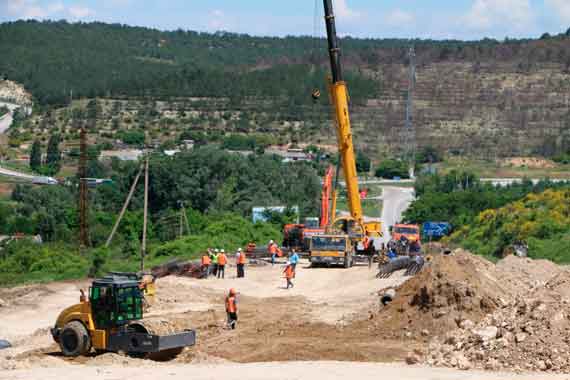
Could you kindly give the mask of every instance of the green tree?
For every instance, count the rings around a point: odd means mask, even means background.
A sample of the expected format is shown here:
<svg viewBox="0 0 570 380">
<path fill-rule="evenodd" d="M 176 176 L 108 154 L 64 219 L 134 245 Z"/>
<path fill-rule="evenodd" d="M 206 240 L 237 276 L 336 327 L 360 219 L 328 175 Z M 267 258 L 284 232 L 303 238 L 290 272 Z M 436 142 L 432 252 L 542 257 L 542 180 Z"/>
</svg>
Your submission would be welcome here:
<svg viewBox="0 0 570 380">
<path fill-rule="evenodd" d="M 371 167 L 371 161 L 369 157 L 363 153 L 362 152 L 358 152 L 356 158 L 356 168 L 358 173 L 367 173 L 370 171 Z"/>
<path fill-rule="evenodd" d="M 392 159 L 388 159 L 381 162 L 375 172 L 375 177 L 386 178 L 392 178 L 396 177 L 405 178 L 409 178 L 408 166 L 406 162 Z"/>
<path fill-rule="evenodd" d="M 38 171 L 41 167 L 42 163 L 42 159 L 41 144 L 39 140 L 35 140 L 32 146 L 30 155 L 30 159 L 29 163 L 30 167 L 33 171 Z"/>
<path fill-rule="evenodd" d="M 59 145 L 61 141 L 61 135 L 55 133 L 50 136 L 48 143 L 46 160 L 46 164 L 48 167 L 51 174 L 56 174 L 60 169 L 61 157 L 61 153 L 59 149 Z"/>
</svg>

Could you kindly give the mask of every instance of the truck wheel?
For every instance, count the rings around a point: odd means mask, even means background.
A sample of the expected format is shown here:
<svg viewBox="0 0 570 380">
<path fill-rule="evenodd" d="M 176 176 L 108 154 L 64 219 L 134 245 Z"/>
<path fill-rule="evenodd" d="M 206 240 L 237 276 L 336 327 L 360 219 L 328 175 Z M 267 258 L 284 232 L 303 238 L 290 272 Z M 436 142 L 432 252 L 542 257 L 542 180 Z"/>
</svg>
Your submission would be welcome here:
<svg viewBox="0 0 570 380">
<path fill-rule="evenodd" d="M 88 353 L 91 347 L 91 340 L 88 331 L 82 323 L 78 321 L 71 321 L 66 324 L 63 329 L 60 336 L 59 343 L 63 355 L 69 357 L 76 357 Z"/>
</svg>

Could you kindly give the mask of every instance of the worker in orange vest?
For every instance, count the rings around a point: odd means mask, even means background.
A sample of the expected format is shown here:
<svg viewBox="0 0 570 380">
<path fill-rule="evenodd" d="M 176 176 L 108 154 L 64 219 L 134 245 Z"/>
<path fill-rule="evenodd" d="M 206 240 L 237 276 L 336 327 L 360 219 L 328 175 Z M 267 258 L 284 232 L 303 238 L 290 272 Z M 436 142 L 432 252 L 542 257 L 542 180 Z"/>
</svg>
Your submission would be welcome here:
<svg viewBox="0 0 570 380">
<path fill-rule="evenodd" d="M 225 254 L 225 252 L 223 248 L 218 256 L 218 267 L 217 278 L 225 278 L 225 266 L 227 263 L 227 257 Z"/>
<path fill-rule="evenodd" d="M 277 254 L 277 246 L 272 239 L 269 243 L 268 246 L 268 251 L 271 256 L 271 261 L 272 265 L 274 265 Z"/>
<path fill-rule="evenodd" d="M 237 275 L 238 278 L 244 278 L 245 274 L 244 269 L 246 261 L 246 255 L 242 248 L 238 248 L 237 254 L 236 255 Z"/>
<path fill-rule="evenodd" d="M 231 288 L 228 295 L 225 300 L 226 309 L 227 315 L 227 324 L 229 329 L 235 329 L 237 322 L 238 318 L 237 313 L 238 308 L 237 307 L 238 301 L 237 296 L 238 294 L 234 288 Z"/>
<path fill-rule="evenodd" d="M 289 261 L 286 264 L 286 266 L 283 272 L 285 274 L 286 282 L 287 280 L 286 289 L 293 288 L 294 286 L 293 282 L 292 284 L 292 279 L 294 276 L 294 271 L 293 267 Z"/>
<path fill-rule="evenodd" d="M 207 278 L 210 274 L 210 267 L 211 261 L 210 257 L 208 253 L 204 253 L 201 259 L 203 277 Z"/>
</svg>

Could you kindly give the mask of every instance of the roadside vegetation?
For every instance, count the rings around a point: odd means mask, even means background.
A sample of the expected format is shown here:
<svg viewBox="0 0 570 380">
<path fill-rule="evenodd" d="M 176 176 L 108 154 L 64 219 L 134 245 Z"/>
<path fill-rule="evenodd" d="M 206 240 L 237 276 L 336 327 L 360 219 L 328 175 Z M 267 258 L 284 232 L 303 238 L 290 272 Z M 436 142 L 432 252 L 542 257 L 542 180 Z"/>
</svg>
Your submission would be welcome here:
<svg viewBox="0 0 570 380">
<path fill-rule="evenodd" d="M 284 163 L 276 157 L 254 155 L 246 157 L 207 146 L 170 157 L 159 155 L 151 156 L 150 167 L 148 249 L 148 266 L 174 258 L 194 259 L 209 246 L 233 250 L 251 241 L 260 242 L 280 239 L 282 224 L 287 221 L 272 217 L 268 223 L 251 223 L 251 212 L 253 206 L 299 206 L 301 216 L 318 216 L 320 186 L 317 168 L 307 163 Z M 98 178 L 111 178 L 113 182 L 90 189 L 89 208 L 90 248 L 80 252 L 77 243 L 79 225 L 77 207 L 77 179 L 73 179 L 69 185 L 39 187 L 28 185 L 17 185 L 8 201 L 0 201 L 0 235 L 11 236 L 21 234 L 28 236 L 41 235 L 42 244 L 26 239 L 4 243 L 0 250 L 0 284 L 12 284 L 31 281 L 84 277 L 88 274 L 99 274 L 107 270 L 134 270 L 138 268 L 143 220 L 143 184 L 139 186 L 109 250 L 103 247 L 139 167 L 139 163 L 114 161 L 109 165 L 102 165 L 98 160 L 90 160 L 87 172 Z M 189 230 L 183 224 L 180 236 L 181 212 L 186 212 Z"/>
<path fill-rule="evenodd" d="M 453 171 L 443 176 L 435 175 L 423 176 L 416 183 L 415 188 L 418 198 L 404 214 L 405 221 L 416 223 L 431 221 L 441 221 L 450 222 L 455 232 L 446 240 L 479 254 L 494 258 L 500 257 L 516 244 L 528 244 L 530 256 L 537 258 L 546 258 L 559 262 L 570 262 L 570 252 L 565 245 L 570 241 L 565 228 L 569 214 L 566 210 L 570 192 L 570 184 L 560 182 L 556 183 L 546 180 L 533 184 L 529 179 L 507 186 L 497 186 L 479 181 L 472 173 Z"/>
</svg>

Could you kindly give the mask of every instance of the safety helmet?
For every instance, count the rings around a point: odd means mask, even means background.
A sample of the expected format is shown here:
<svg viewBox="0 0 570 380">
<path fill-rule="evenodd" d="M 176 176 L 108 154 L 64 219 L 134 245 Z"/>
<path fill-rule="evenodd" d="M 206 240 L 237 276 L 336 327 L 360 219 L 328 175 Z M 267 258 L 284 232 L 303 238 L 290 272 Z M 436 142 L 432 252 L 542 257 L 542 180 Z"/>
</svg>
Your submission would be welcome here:
<svg viewBox="0 0 570 380">
<path fill-rule="evenodd" d="M 242 248 L 238 248 L 237 252 L 238 250 L 238 252 L 242 252 Z"/>
<path fill-rule="evenodd" d="M 231 295 L 235 295 L 237 293 L 235 289 L 236 288 L 232 288 L 229 290 L 229 294 Z"/>
<path fill-rule="evenodd" d="M 272 240 L 270 240 L 269 243 L 272 244 L 275 242 Z"/>
<path fill-rule="evenodd" d="M 216 248 L 215 251 L 217 254 L 219 251 L 219 249 Z"/>
<path fill-rule="evenodd" d="M 287 267 L 289 265 L 291 265 L 291 263 L 292 262 L 288 261 L 286 263 Z"/>
<path fill-rule="evenodd" d="M 223 249 L 221 249 L 221 253 L 225 253 L 225 250 Z"/>
</svg>

